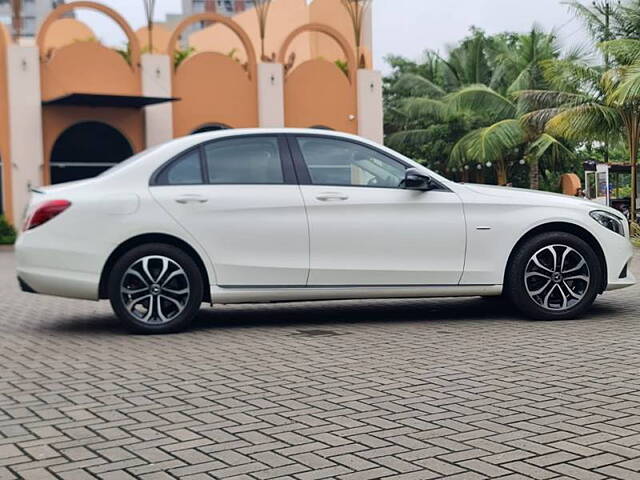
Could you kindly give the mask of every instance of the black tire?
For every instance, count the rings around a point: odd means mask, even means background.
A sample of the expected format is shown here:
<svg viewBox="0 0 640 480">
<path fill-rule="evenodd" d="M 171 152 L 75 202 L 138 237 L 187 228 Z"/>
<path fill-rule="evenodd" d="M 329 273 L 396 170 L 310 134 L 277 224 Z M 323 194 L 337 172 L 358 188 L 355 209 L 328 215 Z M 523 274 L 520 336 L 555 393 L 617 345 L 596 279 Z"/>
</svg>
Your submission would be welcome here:
<svg viewBox="0 0 640 480">
<path fill-rule="evenodd" d="M 592 305 L 601 289 L 603 275 L 602 267 L 597 255 L 591 246 L 577 236 L 563 232 L 550 232 L 538 235 L 529 239 L 517 248 L 507 269 L 505 289 L 505 293 L 514 305 L 524 314 L 528 317 L 535 320 L 564 320 L 577 318 L 585 313 Z M 541 295 L 532 295 L 539 290 L 533 288 L 527 289 L 525 282 L 525 276 L 528 267 L 534 271 L 539 271 L 547 275 L 547 271 L 537 267 L 532 257 L 539 252 L 551 259 L 563 257 L 565 251 L 562 247 L 572 249 L 580 255 L 586 264 L 580 271 L 563 275 L 549 274 L 551 281 L 550 285 L 558 284 L 551 298 L 558 298 L 559 302 L 568 297 L 573 304 L 567 303 L 565 309 L 562 304 L 555 310 L 547 297 L 548 289 Z M 579 298 L 570 295 L 566 287 L 568 282 L 580 293 Z M 578 274 L 588 277 L 589 281 L 577 280 L 567 280 Z M 579 256 L 569 252 L 566 258 L 573 258 L 576 264 L 580 266 Z M 546 280 L 541 277 L 535 280 L 546 286 Z M 558 256 L 554 257 L 548 247 L 552 247 Z M 559 269 L 554 266 L 553 270 L 562 270 L 562 265 Z M 548 309 L 541 303 L 549 305 Z M 562 286 L 561 292 L 556 290 Z M 551 267 L 550 261 L 546 266 Z"/>
<path fill-rule="evenodd" d="M 128 329 L 136 333 L 149 334 L 161 334 L 178 332 L 187 328 L 196 316 L 203 300 L 203 279 L 197 264 L 190 256 L 177 247 L 167 244 L 156 243 L 142 245 L 132 249 L 123 255 L 115 262 L 108 279 L 108 297 L 115 313 Z M 147 312 L 151 310 L 147 321 L 140 317 L 148 305 Z M 133 296 L 121 289 L 141 290 Z M 127 307 L 125 297 L 130 300 L 129 305 L 134 304 L 133 312 Z M 150 299 L 137 302 L 130 301 L 144 296 Z M 152 285 L 144 281 L 157 276 Z M 148 277 L 143 267 L 146 261 L 147 270 L 152 276 Z M 142 275 L 132 275 L 130 267 Z M 131 282 L 139 282 L 134 288 Z M 171 286 L 171 294 L 166 291 Z M 166 264 L 168 270 L 162 270 Z M 173 292 L 182 292 L 176 296 Z M 134 307 L 140 307 L 141 313 Z"/>
</svg>

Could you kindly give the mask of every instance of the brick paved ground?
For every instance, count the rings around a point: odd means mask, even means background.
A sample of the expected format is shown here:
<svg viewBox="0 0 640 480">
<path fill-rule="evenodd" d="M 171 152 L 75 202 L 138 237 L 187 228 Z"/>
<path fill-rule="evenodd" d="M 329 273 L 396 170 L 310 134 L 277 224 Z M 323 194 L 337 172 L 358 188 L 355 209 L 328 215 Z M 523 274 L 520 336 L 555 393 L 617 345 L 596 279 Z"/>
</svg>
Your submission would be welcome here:
<svg viewBox="0 0 640 480">
<path fill-rule="evenodd" d="M 192 331 L 180 335 L 148 337 L 127 335 L 119 328 L 106 303 L 68 301 L 19 293 L 13 278 L 13 254 L 3 249 L 0 260 L 0 479 L 155 479 L 186 478 L 265 479 L 374 478 L 427 479 L 435 478 L 640 479 L 640 287 L 610 294 L 600 299 L 587 319 L 561 323 L 530 323 L 483 300 L 377 301 L 214 308 L 203 313 Z"/>
</svg>

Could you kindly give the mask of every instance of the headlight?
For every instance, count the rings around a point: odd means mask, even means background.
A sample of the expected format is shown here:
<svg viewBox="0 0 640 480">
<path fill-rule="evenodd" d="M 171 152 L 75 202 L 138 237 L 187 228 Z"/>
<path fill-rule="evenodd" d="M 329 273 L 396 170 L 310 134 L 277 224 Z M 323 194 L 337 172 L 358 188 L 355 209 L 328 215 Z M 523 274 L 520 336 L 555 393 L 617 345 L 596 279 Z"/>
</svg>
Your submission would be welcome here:
<svg viewBox="0 0 640 480">
<path fill-rule="evenodd" d="M 605 211 L 596 210 L 590 213 L 591 217 L 603 226 L 608 229 L 625 237 L 625 230 L 623 222 L 618 216 L 612 214 Z"/>
</svg>

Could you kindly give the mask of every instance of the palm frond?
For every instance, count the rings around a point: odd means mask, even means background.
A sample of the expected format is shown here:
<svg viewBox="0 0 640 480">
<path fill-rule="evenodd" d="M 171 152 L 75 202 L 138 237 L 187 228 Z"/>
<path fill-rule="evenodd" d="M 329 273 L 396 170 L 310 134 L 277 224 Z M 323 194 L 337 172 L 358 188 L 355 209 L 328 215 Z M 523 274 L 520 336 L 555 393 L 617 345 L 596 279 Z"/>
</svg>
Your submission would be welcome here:
<svg viewBox="0 0 640 480">
<path fill-rule="evenodd" d="M 469 154 L 469 149 L 471 144 L 477 141 L 477 139 L 483 129 L 478 129 L 468 133 L 464 136 L 453 146 L 449 159 L 449 167 L 459 168 L 472 160 Z"/>
<path fill-rule="evenodd" d="M 471 161 L 483 163 L 488 162 L 496 162 L 502 160 L 514 149 L 526 142 L 527 138 L 527 133 L 518 120 L 514 119 L 508 119 L 496 123 L 490 126 L 473 131 L 464 137 L 454 146 L 450 157 L 450 161 L 453 165 Z"/>
<path fill-rule="evenodd" d="M 614 94 L 620 87 L 628 76 L 629 74 L 630 67 L 622 65 L 623 66 L 617 66 L 604 72 L 601 78 L 601 89 L 604 95 L 604 102 L 610 102 L 615 101 L 613 98 Z"/>
<path fill-rule="evenodd" d="M 620 116 L 615 108 L 610 107 L 596 103 L 589 103 L 569 108 L 564 110 L 554 117 L 550 119 L 546 126 L 546 132 L 558 137 L 578 141 L 582 141 L 605 140 L 608 132 L 618 131 L 620 127 Z"/>
<path fill-rule="evenodd" d="M 462 89 L 445 97 L 445 101 L 456 111 L 466 111 L 478 113 L 486 115 L 492 118 L 500 119 L 513 117 L 516 112 L 516 105 L 511 101 L 485 85 L 477 84 Z"/>
<path fill-rule="evenodd" d="M 588 64 L 567 59 L 554 60 L 544 61 L 540 63 L 544 78 L 551 89 L 576 93 L 581 91 L 586 92 L 591 94 L 598 90 L 601 75 L 598 69 Z"/>
<path fill-rule="evenodd" d="M 602 42 L 599 44 L 599 48 L 605 53 L 613 57 L 617 63 L 624 65 L 628 65 L 636 63 L 640 60 L 640 40 L 627 38 L 622 39 L 618 39 Z"/>
<path fill-rule="evenodd" d="M 547 133 L 543 133 L 533 142 L 528 146 L 527 153 L 537 160 L 540 160 L 543 156 L 547 155 L 551 157 L 552 161 L 555 161 L 561 158 L 574 158 L 575 154 L 572 150 L 568 148 L 560 141 Z"/>
<path fill-rule="evenodd" d="M 387 136 L 385 144 L 391 148 L 398 150 L 402 149 L 406 147 L 420 146 L 432 140 L 432 134 L 426 129 L 415 129 L 413 130 L 409 130 L 397 132 Z"/>
<path fill-rule="evenodd" d="M 405 115 L 408 120 L 433 120 L 445 122 L 449 119 L 451 110 L 448 104 L 438 100 L 423 97 L 421 98 L 407 98 L 402 103 L 401 110 Z"/>
<path fill-rule="evenodd" d="M 529 65 L 521 71 L 513 82 L 509 86 L 507 90 L 507 94 L 512 95 L 516 92 L 531 88 L 534 82 L 533 67 L 534 69 L 535 65 Z"/>
<path fill-rule="evenodd" d="M 558 108 L 562 106 L 568 107 L 575 106 L 586 103 L 593 102 L 593 98 L 584 94 L 550 90 L 525 90 L 513 93 L 518 101 L 518 111 L 523 114 L 537 110 L 543 109 Z"/>
<path fill-rule="evenodd" d="M 403 93 L 415 97 L 422 97 L 427 96 L 436 98 L 444 96 L 446 93 L 444 89 L 435 83 L 420 75 L 413 73 L 406 73 L 399 77 L 392 87 L 392 91 L 399 93 Z"/>
<path fill-rule="evenodd" d="M 537 132 L 544 132 L 549 121 L 565 110 L 564 108 L 560 107 L 554 108 L 545 108 L 532 111 L 520 116 L 520 121 L 524 128 Z"/>
<path fill-rule="evenodd" d="M 611 104 L 623 106 L 624 105 L 628 105 L 639 100 L 640 100 L 640 64 L 636 64 L 625 71 L 623 76 L 611 93 L 609 101 L 610 100 Z"/>
<path fill-rule="evenodd" d="M 579 1 L 564 1 L 563 4 L 569 7 L 578 18 L 582 19 L 584 25 L 593 38 L 597 40 L 604 38 L 607 28 L 603 18 L 599 16 L 600 12 L 595 8 L 593 10 L 583 4 Z"/>
</svg>

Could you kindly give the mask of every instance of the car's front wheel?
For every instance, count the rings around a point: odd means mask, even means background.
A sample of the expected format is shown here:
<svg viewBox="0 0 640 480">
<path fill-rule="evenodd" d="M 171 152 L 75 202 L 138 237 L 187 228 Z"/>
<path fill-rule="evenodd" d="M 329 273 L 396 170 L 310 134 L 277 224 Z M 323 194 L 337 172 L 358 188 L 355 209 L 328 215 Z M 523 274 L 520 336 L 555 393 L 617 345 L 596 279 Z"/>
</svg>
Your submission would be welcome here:
<svg viewBox="0 0 640 480">
<path fill-rule="evenodd" d="M 148 244 L 134 248 L 126 253 L 116 261 L 111 272 L 108 285 L 109 297 L 113 310 L 119 318 L 129 329 L 139 333 L 170 333 L 185 329 L 195 317 L 203 300 L 203 280 L 197 265 L 189 255 L 176 247 L 164 244 Z"/>
<path fill-rule="evenodd" d="M 506 275 L 506 293 L 515 305 L 530 318 L 541 320 L 560 320 L 576 318 L 584 313 L 593 303 L 600 290 L 602 275 L 602 269 L 599 259 L 591 246 L 577 236 L 563 232 L 550 232 L 535 236 L 523 243 L 514 254 Z"/>
</svg>

